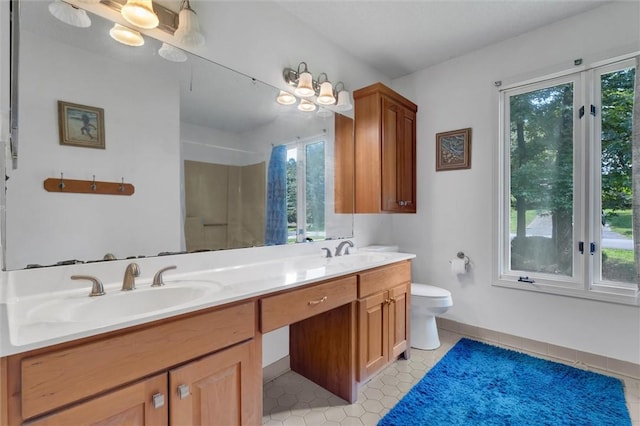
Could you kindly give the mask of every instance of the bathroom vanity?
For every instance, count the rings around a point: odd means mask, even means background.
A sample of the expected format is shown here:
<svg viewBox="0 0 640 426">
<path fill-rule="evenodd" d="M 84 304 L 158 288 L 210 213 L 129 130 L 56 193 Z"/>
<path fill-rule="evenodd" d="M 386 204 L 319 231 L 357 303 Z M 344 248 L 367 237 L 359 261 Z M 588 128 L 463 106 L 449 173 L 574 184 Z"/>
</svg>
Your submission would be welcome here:
<svg viewBox="0 0 640 426">
<path fill-rule="evenodd" d="M 332 259 L 310 256 L 262 263 L 252 266 L 194 273 L 178 280 L 166 279 L 166 287 L 184 285 L 189 280 L 220 287 L 218 291 L 178 314 L 168 311 L 161 318 L 150 321 L 140 318 L 136 324 L 87 336 L 8 355 L 1 358 L 0 391 L 0 424 L 60 425 L 68 423 L 181 425 L 190 424 L 260 424 L 262 419 L 262 334 L 290 324 L 290 356 L 292 369 L 350 402 L 356 401 L 358 384 L 408 350 L 410 291 L 410 255 L 398 253 L 357 254 Z M 28 332 L 28 323 L 21 328 L 9 326 L 12 333 Z M 20 306 L 14 306 L 12 316 Z"/>
</svg>

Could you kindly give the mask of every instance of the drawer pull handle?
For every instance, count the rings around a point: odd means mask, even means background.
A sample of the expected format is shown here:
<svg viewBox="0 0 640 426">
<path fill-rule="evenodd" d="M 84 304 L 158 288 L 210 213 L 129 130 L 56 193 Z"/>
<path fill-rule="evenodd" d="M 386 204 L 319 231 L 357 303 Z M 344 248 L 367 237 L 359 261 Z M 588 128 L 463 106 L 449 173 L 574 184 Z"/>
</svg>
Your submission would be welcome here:
<svg viewBox="0 0 640 426">
<path fill-rule="evenodd" d="M 165 399 L 164 394 L 160 393 L 159 393 L 152 395 L 152 403 L 154 408 L 157 409 L 163 407 L 165 404 Z"/>
<path fill-rule="evenodd" d="M 321 298 L 321 299 L 309 301 L 308 304 L 309 305 L 316 305 L 325 302 L 328 298 L 329 297 L 325 296 Z"/>
</svg>

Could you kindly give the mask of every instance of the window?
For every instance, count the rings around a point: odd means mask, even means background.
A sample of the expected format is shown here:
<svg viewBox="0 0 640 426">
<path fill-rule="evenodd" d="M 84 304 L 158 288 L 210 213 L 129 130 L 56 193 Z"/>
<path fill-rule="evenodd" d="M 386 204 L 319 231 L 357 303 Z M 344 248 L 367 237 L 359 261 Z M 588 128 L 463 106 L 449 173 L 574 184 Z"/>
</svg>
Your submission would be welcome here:
<svg viewBox="0 0 640 426">
<path fill-rule="evenodd" d="M 627 60 L 596 67 L 582 72 L 501 90 L 500 194 L 499 199 L 498 285 L 625 302 L 637 303 L 638 285 L 635 267 L 634 238 L 632 230 L 632 124 L 635 72 L 635 60 Z"/>
<path fill-rule="evenodd" d="M 289 146 L 287 152 L 287 211 L 289 228 L 288 242 L 301 242 L 307 239 L 326 239 L 325 220 L 325 140 L 316 140 L 306 142 L 300 142 Z"/>
</svg>

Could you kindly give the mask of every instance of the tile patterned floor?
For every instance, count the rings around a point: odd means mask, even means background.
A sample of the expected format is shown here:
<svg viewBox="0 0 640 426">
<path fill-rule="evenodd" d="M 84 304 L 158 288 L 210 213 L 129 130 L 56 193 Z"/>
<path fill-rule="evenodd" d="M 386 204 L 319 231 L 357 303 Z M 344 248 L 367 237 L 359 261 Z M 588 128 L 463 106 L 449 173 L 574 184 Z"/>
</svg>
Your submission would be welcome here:
<svg viewBox="0 0 640 426">
<path fill-rule="evenodd" d="M 264 385 L 264 406 L 263 425 L 274 426 L 319 425 L 331 426 L 342 425 L 375 425 L 424 375 L 463 336 L 441 329 L 440 336 L 442 346 L 434 351 L 424 351 L 412 349 L 410 360 L 397 360 L 359 389 L 358 402 L 350 404 L 297 374 L 293 372 L 289 372 Z M 640 426 L 640 381 L 623 377 L 625 384 L 625 392 L 633 426 Z"/>
</svg>

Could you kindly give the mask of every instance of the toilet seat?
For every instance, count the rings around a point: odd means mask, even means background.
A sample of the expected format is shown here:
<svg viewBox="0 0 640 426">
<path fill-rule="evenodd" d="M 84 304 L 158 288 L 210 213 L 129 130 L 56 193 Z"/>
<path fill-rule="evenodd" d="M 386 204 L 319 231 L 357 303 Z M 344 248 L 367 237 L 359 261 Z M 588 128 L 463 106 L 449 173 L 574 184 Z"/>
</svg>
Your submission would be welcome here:
<svg viewBox="0 0 640 426">
<path fill-rule="evenodd" d="M 430 285 L 425 284 L 411 283 L 411 294 L 414 295 L 432 298 L 439 298 L 450 297 L 451 293 L 447 290 L 442 288 Z"/>
</svg>

